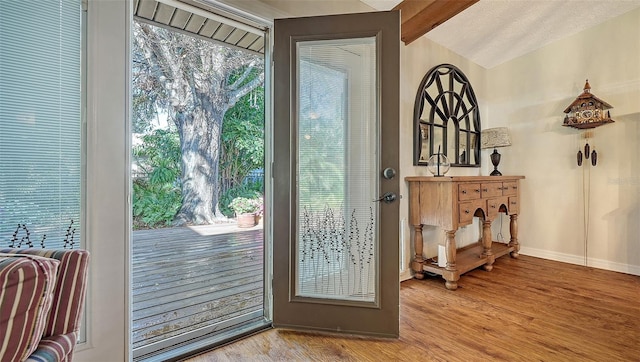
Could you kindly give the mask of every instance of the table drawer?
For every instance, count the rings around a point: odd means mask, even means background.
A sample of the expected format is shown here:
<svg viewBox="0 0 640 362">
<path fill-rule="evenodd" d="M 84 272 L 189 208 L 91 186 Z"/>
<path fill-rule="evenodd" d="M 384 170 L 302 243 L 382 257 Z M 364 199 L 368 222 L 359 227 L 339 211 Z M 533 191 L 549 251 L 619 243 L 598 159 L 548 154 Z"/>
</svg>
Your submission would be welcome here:
<svg viewBox="0 0 640 362">
<path fill-rule="evenodd" d="M 519 213 L 519 201 L 517 196 L 513 196 L 508 198 L 509 202 L 508 209 L 509 214 L 515 214 Z"/>
<path fill-rule="evenodd" d="M 490 220 L 492 220 L 498 215 L 501 204 L 507 201 L 502 198 L 493 198 L 487 200 L 487 210 L 486 208 L 487 215 Z"/>
<path fill-rule="evenodd" d="M 518 184 L 517 180 L 512 182 L 504 182 L 503 185 L 503 195 L 507 196 L 516 195 L 518 194 Z"/>
<path fill-rule="evenodd" d="M 481 209 L 484 211 L 486 207 L 486 201 L 479 199 L 472 201 L 459 203 L 458 208 L 459 219 L 459 223 L 461 226 L 471 224 L 476 211 L 476 210 Z"/>
<path fill-rule="evenodd" d="M 458 200 L 461 201 L 480 199 L 481 195 L 481 189 L 480 184 L 473 183 L 475 184 L 460 184 L 459 187 Z"/>
<path fill-rule="evenodd" d="M 490 183 L 485 183 L 481 184 L 482 196 L 483 198 L 487 198 L 501 196 L 503 195 L 503 183 L 501 182 L 494 182 Z"/>
<path fill-rule="evenodd" d="M 474 203 L 472 202 L 467 202 L 465 203 L 460 203 L 459 206 L 459 222 L 461 225 L 466 224 L 468 224 L 472 222 L 475 211 Z"/>
</svg>

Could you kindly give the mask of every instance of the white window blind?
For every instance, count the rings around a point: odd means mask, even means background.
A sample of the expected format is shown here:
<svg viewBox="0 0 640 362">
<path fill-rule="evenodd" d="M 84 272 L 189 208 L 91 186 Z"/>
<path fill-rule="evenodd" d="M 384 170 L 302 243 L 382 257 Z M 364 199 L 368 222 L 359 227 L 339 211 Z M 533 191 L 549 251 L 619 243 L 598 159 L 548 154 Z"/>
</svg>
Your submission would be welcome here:
<svg viewBox="0 0 640 362">
<path fill-rule="evenodd" d="M 37 246 L 44 235 L 46 248 L 62 248 L 71 219 L 73 223 L 75 247 L 79 246 L 80 239 L 82 172 L 81 158 L 82 146 L 82 99 L 81 94 L 82 74 L 82 13 L 81 0 L 0 0 L 0 247 L 8 247 L 18 224 L 25 224 L 30 232 L 31 241 Z M 26 235 L 23 229 L 18 236 L 18 240 Z"/>
<path fill-rule="evenodd" d="M 296 296 L 302 297 L 354 301 L 371 303 L 376 300 L 379 270 L 378 257 L 378 204 L 373 201 L 377 196 L 378 163 L 377 144 L 378 126 L 376 88 L 376 43 L 374 37 L 349 39 L 301 41 L 297 43 L 297 84 L 297 172 L 296 176 L 297 196 L 297 267 Z"/>
</svg>

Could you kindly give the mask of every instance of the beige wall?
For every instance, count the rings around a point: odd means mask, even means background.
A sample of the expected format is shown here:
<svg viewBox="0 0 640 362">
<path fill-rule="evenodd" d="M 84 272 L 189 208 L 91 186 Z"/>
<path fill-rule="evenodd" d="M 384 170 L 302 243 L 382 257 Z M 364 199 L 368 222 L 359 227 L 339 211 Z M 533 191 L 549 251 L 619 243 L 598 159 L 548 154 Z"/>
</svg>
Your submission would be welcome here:
<svg viewBox="0 0 640 362">
<path fill-rule="evenodd" d="M 588 265 L 640 275 L 640 75 L 640 8 L 487 71 L 487 85 L 485 99 L 489 105 L 490 126 L 509 126 L 514 146 L 502 149 L 501 172 L 508 174 L 521 174 L 526 176 L 521 189 L 522 196 L 520 225 L 521 253 L 579 264 L 585 264 L 585 239 Z M 598 165 L 592 168 L 590 164 L 577 167 L 575 154 L 584 144 L 583 131 L 561 126 L 565 109 L 581 92 L 587 77 L 592 87 L 592 93 L 612 105 L 611 115 L 615 123 L 596 128 L 589 143 L 598 153 Z M 583 184 L 590 181 L 590 192 L 583 191 Z M 588 230 L 585 226 L 585 209 L 589 215 Z M 585 208 L 584 201 L 590 201 L 590 207 Z"/>
<path fill-rule="evenodd" d="M 488 110 L 486 96 L 486 70 L 478 65 L 435 43 L 424 36 L 407 46 L 401 44 L 400 121 L 400 177 L 419 175 L 424 176 L 431 176 L 425 166 L 413 166 L 413 112 L 415 99 L 419 84 L 426 73 L 433 67 L 440 64 L 447 63 L 457 66 L 466 75 L 472 85 L 481 109 L 481 116 L 482 128 L 486 127 Z M 412 229 L 408 223 L 408 202 L 409 196 L 407 183 L 402 181 L 401 186 L 401 230 L 402 252 L 401 279 L 410 278 L 409 264 L 414 254 Z M 445 235 L 439 227 L 425 226 L 423 231 L 424 247 L 424 254 L 428 257 L 437 256 L 438 244 L 444 245 Z M 457 232 L 456 237 L 459 247 L 478 241 L 480 226 L 477 219 L 473 225 L 462 228 Z M 487 174 L 485 169 L 475 168 L 452 168 L 446 175 L 465 176 Z M 488 158 L 486 151 L 482 151 L 481 159 Z"/>
<path fill-rule="evenodd" d="M 640 227 L 639 194 L 640 180 L 636 169 L 640 153 L 640 115 L 640 9 L 631 12 L 489 70 L 483 68 L 424 37 L 401 49 L 400 137 L 401 177 L 413 175 L 428 175 L 426 168 L 412 166 L 413 129 L 412 117 L 415 94 L 421 79 L 432 66 L 448 62 L 460 68 L 470 79 L 481 107 L 482 128 L 507 126 L 511 129 L 514 146 L 500 150 L 503 155 L 500 169 L 505 174 L 526 175 L 522 188 L 522 214 L 520 220 L 520 235 L 522 253 L 584 265 L 586 249 L 590 266 L 640 274 Z M 599 163 L 597 167 L 575 165 L 575 154 L 584 144 L 580 131 L 561 126 L 564 108 L 581 92 L 586 78 L 590 79 L 594 94 L 613 105 L 612 116 L 616 123 L 596 129 L 590 144 L 598 151 Z M 266 0 L 268 4 L 291 16 L 318 15 L 371 10 L 352 1 L 333 1 L 323 2 Z M 413 254 L 412 233 L 408 221 L 408 186 L 403 181 L 401 207 L 402 279 L 410 277 L 408 265 Z M 437 255 L 437 245 L 444 243 L 444 233 L 436 227 L 426 227 L 423 234 L 425 255 L 431 257 Z M 487 175 L 491 169 L 487 151 L 482 150 L 482 168 L 453 168 L 448 175 Z M 479 236 L 479 224 L 475 224 L 461 229 L 457 234 L 458 245 L 462 246 L 476 241 Z M 590 180 L 588 243 L 585 247 L 585 214 L 583 184 Z M 502 230 L 508 239 L 508 218 Z M 500 230 L 497 222 L 493 231 L 494 235 Z"/>
<path fill-rule="evenodd" d="M 298 17 L 324 15 L 376 11 L 373 8 L 358 0 L 278 0 L 260 0 L 272 7 L 276 8 L 285 13 Z"/>
<path fill-rule="evenodd" d="M 256 16 L 266 19 L 272 20 L 276 18 L 301 17 L 339 14 L 376 11 L 372 7 L 358 0 L 258 0 L 216 0 L 216 1 Z M 191 0 L 194 1 L 204 1 L 202 0 Z"/>
</svg>

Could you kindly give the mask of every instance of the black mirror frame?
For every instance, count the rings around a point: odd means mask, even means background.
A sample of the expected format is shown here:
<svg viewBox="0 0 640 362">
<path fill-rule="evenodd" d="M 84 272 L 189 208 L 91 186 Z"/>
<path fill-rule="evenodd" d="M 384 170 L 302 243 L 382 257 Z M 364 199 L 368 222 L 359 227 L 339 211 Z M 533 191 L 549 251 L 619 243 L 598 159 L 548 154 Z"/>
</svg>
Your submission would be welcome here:
<svg viewBox="0 0 640 362">
<path fill-rule="evenodd" d="M 443 126 L 437 126 L 443 128 L 443 148 L 442 153 L 447 154 L 447 131 L 455 130 L 455 157 L 447 155 L 453 167 L 480 167 L 481 122 L 479 109 L 473 89 L 468 79 L 460 69 L 450 64 L 441 64 L 430 69 L 423 78 L 417 92 L 414 105 L 414 166 L 426 166 L 428 159 L 420 158 L 423 140 L 421 129 L 421 123 L 429 127 L 429 157 L 438 151 L 434 149 L 433 139 L 434 119 L 436 114 L 443 122 Z M 469 163 L 469 156 L 464 159 L 460 156 L 460 133 L 467 133 L 470 140 L 472 135 L 476 135 L 473 148 L 469 141 L 464 152 L 468 155 L 473 151 L 475 163 Z M 425 121 L 420 118 L 425 108 L 425 102 L 432 108 L 429 114 L 429 120 Z M 434 99 L 426 90 L 435 82 L 439 92 Z M 469 130 L 460 130 L 460 122 L 463 118 L 469 125 Z M 439 103 L 446 94 L 450 103 L 445 99 L 442 103 L 449 106 L 439 110 Z M 456 92 L 454 86 L 456 82 L 462 84 L 460 92 Z M 448 81 L 444 86 L 441 77 L 448 77 Z M 454 110 L 454 98 L 458 101 Z M 457 117 L 462 109 L 462 117 Z"/>
</svg>

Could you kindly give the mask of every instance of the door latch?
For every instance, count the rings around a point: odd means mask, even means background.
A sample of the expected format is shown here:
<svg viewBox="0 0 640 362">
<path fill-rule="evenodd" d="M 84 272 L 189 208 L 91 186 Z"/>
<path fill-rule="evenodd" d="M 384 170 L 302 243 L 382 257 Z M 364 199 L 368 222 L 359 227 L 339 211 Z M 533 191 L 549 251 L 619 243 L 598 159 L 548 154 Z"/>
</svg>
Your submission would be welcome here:
<svg viewBox="0 0 640 362">
<path fill-rule="evenodd" d="M 397 198 L 397 196 L 395 193 L 391 192 L 386 192 L 386 193 L 382 195 L 379 199 L 373 200 L 374 202 L 378 202 L 382 201 L 386 203 L 390 203 L 394 202 Z"/>
<path fill-rule="evenodd" d="M 382 174 L 385 179 L 392 179 L 395 177 L 396 173 L 395 169 L 388 167 L 383 170 Z"/>
</svg>

